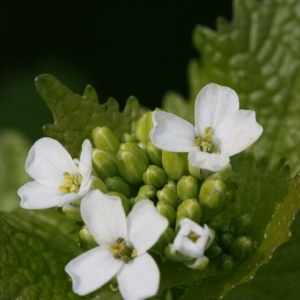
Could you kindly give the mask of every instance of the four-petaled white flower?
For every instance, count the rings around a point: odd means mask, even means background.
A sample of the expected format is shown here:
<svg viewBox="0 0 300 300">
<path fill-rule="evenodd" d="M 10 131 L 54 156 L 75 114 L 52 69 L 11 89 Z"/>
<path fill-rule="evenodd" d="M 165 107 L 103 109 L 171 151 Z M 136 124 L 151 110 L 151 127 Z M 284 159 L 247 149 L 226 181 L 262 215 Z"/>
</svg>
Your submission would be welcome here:
<svg viewBox="0 0 300 300">
<path fill-rule="evenodd" d="M 181 261 L 187 261 L 195 259 L 192 264 L 188 264 L 189 267 L 197 269 L 197 268 L 201 269 L 205 267 L 208 263 L 208 258 L 204 254 L 205 250 L 211 245 L 215 236 L 214 232 L 205 224 L 203 228 L 198 224 L 188 218 L 184 218 L 184 219 L 180 221 L 180 229 L 175 238 L 173 244 L 169 245 L 172 254 L 176 257 L 177 254 Z"/>
<path fill-rule="evenodd" d="M 168 220 L 160 215 L 150 200 L 143 200 L 135 204 L 128 216 L 126 217 L 119 197 L 105 195 L 98 190 L 90 191 L 82 200 L 81 205 L 81 214 L 84 221 L 90 232 L 96 241 L 100 246 L 86 252 L 69 262 L 65 269 L 67 273 L 71 276 L 73 284 L 73 290 L 80 295 L 85 295 L 101 287 L 116 275 L 120 292 L 125 300 L 145 299 L 156 294 L 159 286 L 160 275 L 159 270 L 154 260 L 146 251 L 152 247 L 166 229 L 168 225 Z"/>
<path fill-rule="evenodd" d="M 92 147 L 89 140 L 85 140 L 82 145 L 82 151 L 80 156 L 80 160 L 73 160 L 65 148 L 56 140 L 49 138 L 41 138 L 33 145 L 28 154 L 25 165 L 26 172 L 35 180 L 27 183 L 18 189 L 18 194 L 21 198 L 21 207 L 28 209 L 43 209 L 57 206 L 62 207 L 74 201 L 81 199 L 90 189 L 92 182 L 91 171 L 92 173 Z"/>
<path fill-rule="evenodd" d="M 244 150 L 255 142 L 262 133 L 263 129 L 256 121 L 255 112 L 250 110 L 239 110 L 239 100 L 236 92 L 229 88 L 217 85 L 212 83 L 207 85 L 201 90 L 197 96 L 195 104 L 195 127 L 187 121 L 167 112 L 153 112 L 153 121 L 154 127 L 150 133 L 152 143 L 157 147 L 164 150 L 172 152 L 189 152 L 188 156 L 189 164 L 194 168 L 207 170 L 217 172 L 226 169 L 230 162 L 229 157 L 234 155 Z"/>
</svg>

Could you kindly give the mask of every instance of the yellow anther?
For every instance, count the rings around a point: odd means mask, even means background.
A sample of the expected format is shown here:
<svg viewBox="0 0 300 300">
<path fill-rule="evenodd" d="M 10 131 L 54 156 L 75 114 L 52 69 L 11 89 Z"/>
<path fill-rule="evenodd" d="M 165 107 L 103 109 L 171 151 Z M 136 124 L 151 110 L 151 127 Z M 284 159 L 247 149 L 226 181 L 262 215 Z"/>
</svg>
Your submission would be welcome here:
<svg viewBox="0 0 300 300">
<path fill-rule="evenodd" d="M 208 150 L 206 151 L 210 151 L 212 147 L 210 143 L 208 142 L 202 142 L 201 146 L 204 148 L 204 147 Z"/>
<path fill-rule="evenodd" d="M 210 127 L 206 127 L 204 131 L 204 137 L 205 141 L 210 142 L 213 138 L 214 136 L 208 132 L 213 129 Z"/>
<path fill-rule="evenodd" d="M 193 242 L 196 243 L 196 242 L 200 236 L 194 232 L 190 232 L 187 237 Z"/>
<path fill-rule="evenodd" d="M 82 176 L 79 174 L 78 174 L 74 176 L 70 175 L 68 172 L 64 172 L 63 175 L 65 182 L 65 184 L 58 187 L 61 192 L 68 193 L 72 192 L 73 193 L 78 193 L 80 188 L 80 185 L 82 181 Z"/>
<path fill-rule="evenodd" d="M 196 146 L 200 147 L 203 141 L 201 137 L 200 138 L 199 136 L 195 138 L 195 146 Z"/>
<path fill-rule="evenodd" d="M 137 257 L 138 253 L 137 250 L 133 249 L 131 255 L 132 259 L 133 258 Z"/>
</svg>

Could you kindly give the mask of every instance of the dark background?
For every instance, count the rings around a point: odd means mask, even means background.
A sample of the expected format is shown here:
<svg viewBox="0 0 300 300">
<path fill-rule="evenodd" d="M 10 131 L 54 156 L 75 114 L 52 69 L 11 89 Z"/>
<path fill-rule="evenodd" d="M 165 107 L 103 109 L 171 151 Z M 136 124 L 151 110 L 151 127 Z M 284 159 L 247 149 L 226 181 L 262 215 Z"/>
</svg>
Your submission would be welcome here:
<svg viewBox="0 0 300 300">
<path fill-rule="evenodd" d="M 216 17 L 221 16 L 228 20 L 232 20 L 232 1 L 227 0 L 171 1 L 145 1 L 64 0 L 40 1 L 2 0 L 0 4 L 0 114 L 0 127 L 10 127 L 20 129 L 33 141 L 42 136 L 42 125 L 53 121 L 51 114 L 35 89 L 34 78 L 41 73 L 51 73 L 76 93 L 82 94 L 86 84 L 91 84 L 96 88 L 101 103 L 111 96 L 117 99 L 123 108 L 124 103 L 130 95 L 135 95 L 143 105 L 154 108 L 160 104 L 165 91 L 173 89 L 187 96 L 186 68 L 189 59 L 199 55 L 192 46 L 191 35 L 196 25 L 201 24 L 215 29 Z"/>
</svg>

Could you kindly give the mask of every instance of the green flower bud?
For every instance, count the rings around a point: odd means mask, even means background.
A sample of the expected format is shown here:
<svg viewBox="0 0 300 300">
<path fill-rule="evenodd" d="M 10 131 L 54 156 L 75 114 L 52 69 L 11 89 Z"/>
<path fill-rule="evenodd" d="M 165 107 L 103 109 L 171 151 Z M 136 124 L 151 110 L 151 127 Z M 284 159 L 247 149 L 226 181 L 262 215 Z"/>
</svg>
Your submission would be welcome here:
<svg viewBox="0 0 300 300">
<path fill-rule="evenodd" d="M 223 275 L 227 275 L 230 274 L 235 265 L 233 259 L 230 255 L 222 254 L 222 256 L 220 258 L 220 262 L 217 266 L 217 269 L 222 272 Z"/>
<path fill-rule="evenodd" d="M 225 252 L 230 253 L 230 250 L 235 238 L 232 234 L 228 233 L 221 235 L 220 242 L 221 245 Z"/>
<path fill-rule="evenodd" d="M 224 234 L 232 232 L 230 230 L 230 226 L 226 225 L 222 225 L 219 230 L 219 234 L 221 235 Z"/>
<path fill-rule="evenodd" d="M 221 255 L 222 253 L 222 248 L 214 241 L 209 248 L 205 251 L 205 255 L 210 259 L 214 259 Z"/>
<path fill-rule="evenodd" d="M 248 235 L 250 233 L 252 222 L 252 218 L 250 214 L 243 214 L 236 216 L 232 221 L 230 227 L 232 233 L 236 236 Z"/>
<path fill-rule="evenodd" d="M 173 180 L 178 181 L 182 176 L 187 175 L 189 174 L 188 167 L 187 153 L 177 153 L 165 151 L 162 151 L 162 164 L 168 176 Z"/>
<path fill-rule="evenodd" d="M 80 205 L 76 205 L 72 203 L 63 206 L 62 210 L 66 215 L 68 217 L 74 221 L 79 222 L 83 221 L 82 220 L 81 214 L 80 211 Z"/>
<path fill-rule="evenodd" d="M 168 245 L 168 244 L 172 243 L 175 237 L 175 235 L 174 230 L 170 227 L 169 226 L 166 230 L 160 237 L 156 243 L 151 249 L 152 250 L 159 253 L 159 254 L 163 255 L 165 251 L 165 249 Z"/>
<path fill-rule="evenodd" d="M 108 190 L 109 191 L 113 191 L 118 192 L 122 194 L 126 197 L 128 198 L 130 197 L 132 192 L 131 187 L 124 179 L 118 176 L 113 176 L 115 177 L 110 177 L 105 180 L 105 184 Z"/>
<path fill-rule="evenodd" d="M 134 198 L 133 205 L 140 201 L 144 200 L 146 199 L 151 200 L 148 195 L 144 194 L 139 194 L 141 195 L 138 195 Z"/>
<path fill-rule="evenodd" d="M 121 142 L 124 143 L 130 142 L 137 143 L 140 141 L 134 136 L 127 133 L 124 133 L 121 138 Z"/>
<path fill-rule="evenodd" d="M 131 208 L 131 204 L 128 198 L 127 198 L 122 194 L 118 192 L 108 192 L 107 195 L 112 196 L 116 196 L 120 198 L 121 199 L 122 205 L 126 214 L 126 215 L 130 212 Z"/>
<path fill-rule="evenodd" d="M 236 260 L 241 262 L 248 258 L 252 254 L 253 248 L 253 242 L 251 237 L 249 236 L 240 236 L 236 238 L 235 238 L 230 251 L 230 255 Z"/>
<path fill-rule="evenodd" d="M 177 193 L 178 197 L 182 200 L 188 199 L 192 199 L 197 198 L 199 190 L 198 188 L 197 179 L 191 176 L 184 176 L 182 177 L 181 177 L 177 184 Z"/>
<path fill-rule="evenodd" d="M 161 203 L 162 202 L 163 202 L 167 204 L 172 206 L 175 210 L 177 208 L 179 201 L 178 197 L 177 197 L 176 193 L 175 193 L 171 190 L 167 188 L 163 188 L 163 189 L 157 192 L 157 197 Z"/>
<path fill-rule="evenodd" d="M 160 167 L 162 166 L 162 151 L 151 143 L 152 142 L 148 142 L 146 145 L 146 150 L 149 157 L 151 163 Z"/>
<path fill-rule="evenodd" d="M 145 173 L 143 175 L 143 180 L 145 184 L 154 186 L 155 188 L 159 188 L 163 186 L 167 181 L 168 178 L 166 172 L 162 169 L 161 168 L 154 165 L 149 165 Z"/>
<path fill-rule="evenodd" d="M 235 198 L 235 193 L 238 189 L 238 184 L 235 184 L 237 183 L 231 181 L 227 181 L 226 184 L 227 189 L 226 190 L 226 206 L 227 206 L 232 203 L 235 202 L 236 196 Z"/>
<path fill-rule="evenodd" d="M 141 186 L 138 192 L 138 195 L 144 195 L 148 196 L 145 198 L 148 199 L 154 200 L 156 196 L 156 193 L 157 191 L 155 187 L 151 185 L 143 185 L 145 186 Z"/>
<path fill-rule="evenodd" d="M 137 144 L 133 143 L 126 143 L 122 144 L 117 154 L 117 165 L 121 176 L 127 181 L 132 184 L 139 184 L 143 182 L 142 175 L 147 169 L 149 163 L 147 155 Z"/>
<path fill-rule="evenodd" d="M 226 184 L 222 181 L 218 179 L 208 178 L 210 179 L 205 180 L 202 185 L 200 190 L 199 197 L 199 201 L 202 209 L 203 215 L 203 220 L 204 222 L 220 214 L 225 208 L 225 200 Z"/>
<path fill-rule="evenodd" d="M 110 151 L 97 149 L 93 149 L 92 154 L 92 164 L 99 178 L 100 177 L 104 182 L 106 178 L 115 176 L 120 174 L 119 173 L 117 163 L 117 159 L 116 155 L 112 152 Z"/>
<path fill-rule="evenodd" d="M 145 114 L 137 121 L 135 133 L 137 138 L 141 141 L 146 143 L 149 142 L 150 142 L 150 138 L 149 134 L 151 130 L 153 125 L 152 118 L 152 112 L 149 112 Z"/>
<path fill-rule="evenodd" d="M 214 218 L 212 219 L 211 219 L 206 223 L 209 227 L 217 232 L 221 229 L 221 224 Z"/>
<path fill-rule="evenodd" d="M 82 242 L 84 247 L 91 248 L 96 247 L 94 246 L 99 246 L 97 242 L 96 242 L 94 238 L 91 234 L 89 230 L 85 224 L 79 232 L 79 237 L 81 241 Z"/>
<path fill-rule="evenodd" d="M 210 178 L 221 179 L 219 180 L 225 181 L 230 177 L 232 169 L 231 165 L 230 164 L 224 169 L 214 173 L 211 176 L 210 174 Z"/>
<path fill-rule="evenodd" d="M 180 226 L 180 221 L 185 218 L 188 218 L 195 222 L 199 224 L 201 218 L 202 210 L 201 212 L 201 207 L 197 200 L 195 199 L 186 199 L 182 201 L 182 203 L 178 206 L 177 210 L 176 227 L 176 232 L 179 230 Z"/>
<path fill-rule="evenodd" d="M 170 179 L 168 179 L 168 181 L 164 186 L 164 188 L 167 188 L 174 192 L 176 195 L 177 193 L 177 186 L 176 182 Z"/>
<path fill-rule="evenodd" d="M 175 210 L 172 206 L 161 201 L 158 201 L 156 205 L 156 207 L 159 213 L 163 216 L 167 218 L 169 222 L 169 226 L 172 227 L 174 226 L 176 218 L 176 214 Z"/>
<path fill-rule="evenodd" d="M 96 147 L 97 148 L 101 150 L 107 150 L 112 152 L 116 154 L 119 148 L 120 144 L 120 142 L 118 138 L 109 128 L 105 127 L 97 127 L 93 129 L 92 133 L 93 141 Z"/>
<path fill-rule="evenodd" d="M 106 193 L 108 191 L 106 186 L 103 181 L 99 178 L 97 177 L 93 177 L 92 180 L 91 189 L 99 189 L 101 192 Z"/>
</svg>

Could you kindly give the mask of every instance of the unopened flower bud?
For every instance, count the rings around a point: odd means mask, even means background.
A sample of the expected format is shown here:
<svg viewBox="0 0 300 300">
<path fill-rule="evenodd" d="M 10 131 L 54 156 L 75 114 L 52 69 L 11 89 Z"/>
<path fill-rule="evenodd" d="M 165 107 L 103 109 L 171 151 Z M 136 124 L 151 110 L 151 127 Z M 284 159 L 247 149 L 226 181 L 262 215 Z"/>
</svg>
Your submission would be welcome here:
<svg viewBox="0 0 300 300">
<path fill-rule="evenodd" d="M 135 133 L 137 138 L 141 141 L 146 143 L 150 141 L 150 137 L 149 134 L 151 130 L 153 125 L 152 118 L 152 112 L 149 112 L 145 114 L 137 121 Z"/>
<path fill-rule="evenodd" d="M 68 217 L 73 220 L 77 222 L 81 222 L 82 220 L 81 214 L 80 211 L 80 205 L 76 205 L 71 203 L 64 206 L 63 206 L 62 210 L 66 215 Z"/>
<path fill-rule="evenodd" d="M 248 235 L 250 233 L 252 222 L 252 218 L 250 214 L 242 214 L 237 216 L 232 220 L 230 228 L 232 233 L 236 236 Z"/>
<path fill-rule="evenodd" d="M 100 177 L 104 182 L 106 178 L 111 177 L 118 175 L 119 175 L 119 173 L 117 165 L 117 159 L 116 155 L 112 152 L 110 151 L 97 149 L 93 149 L 92 154 L 92 163 L 95 170 L 99 178 Z"/>
<path fill-rule="evenodd" d="M 222 181 L 218 179 L 208 178 L 210 179 L 205 180 L 201 187 L 199 195 L 199 201 L 202 209 L 203 215 L 203 220 L 204 222 L 220 214 L 225 208 L 225 200 L 226 184 Z"/>
<path fill-rule="evenodd" d="M 223 181 L 225 181 L 230 177 L 232 169 L 231 165 L 230 164 L 228 165 L 223 169 L 217 172 L 216 172 L 209 176 L 211 178 L 219 179 Z"/>
<path fill-rule="evenodd" d="M 234 182 L 230 181 L 227 181 L 226 184 L 226 202 L 226 206 L 227 206 L 232 203 L 235 202 L 236 196 L 235 198 L 235 193 L 238 189 L 238 184 Z"/>
<path fill-rule="evenodd" d="M 192 199 L 197 198 L 199 190 L 198 189 L 197 179 L 196 179 L 192 176 L 185 176 L 181 177 L 177 184 L 177 193 L 178 197 L 182 200 L 188 199 Z"/>
<path fill-rule="evenodd" d="M 134 136 L 127 133 L 124 133 L 121 138 L 121 142 L 124 143 L 130 142 L 137 143 L 140 141 Z"/>
<path fill-rule="evenodd" d="M 162 166 L 162 151 L 151 143 L 152 142 L 148 142 L 146 145 L 146 150 L 149 157 L 151 163 L 160 167 Z"/>
<path fill-rule="evenodd" d="M 117 154 L 117 165 L 121 176 L 127 181 L 132 184 L 139 184 L 143 182 L 142 177 L 143 173 L 147 170 L 149 163 L 147 155 L 137 144 L 133 143 L 126 143 L 122 144 Z"/>
<path fill-rule="evenodd" d="M 228 233 L 221 235 L 220 242 L 221 245 L 225 252 L 230 253 L 230 250 L 235 238 L 232 234 Z"/>
<path fill-rule="evenodd" d="M 131 203 L 130 203 L 129 199 L 122 194 L 118 192 L 108 192 L 107 195 L 112 196 L 116 196 L 120 198 L 126 215 L 130 212 L 131 207 Z"/>
<path fill-rule="evenodd" d="M 130 197 L 132 192 L 131 190 L 131 186 L 122 178 L 118 176 L 113 176 L 115 177 L 110 177 L 105 180 L 105 184 L 109 192 L 114 192 L 112 191 L 118 192 L 122 194 L 126 197 L 128 198 Z"/>
<path fill-rule="evenodd" d="M 234 263 L 232 256 L 226 254 L 222 254 L 222 256 L 220 258 L 220 262 L 217 266 L 217 269 L 222 272 L 223 275 L 227 275 L 231 273 L 232 269 L 233 269 L 235 264 Z"/>
<path fill-rule="evenodd" d="M 243 261 L 248 258 L 252 254 L 253 248 L 253 242 L 251 237 L 249 236 L 240 236 L 236 238 L 235 239 L 230 250 L 230 254 L 235 260 L 239 261 Z"/>
<path fill-rule="evenodd" d="M 187 218 L 193 221 L 198 224 L 199 224 L 201 217 L 202 212 L 201 211 L 201 207 L 199 203 L 196 199 L 186 199 L 178 206 L 177 210 L 176 227 L 176 233 L 178 230 L 180 225 L 180 221 L 184 219 L 185 218 Z"/>
<path fill-rule="evenodd" d="M 164 188 L 167 188 L 174 192 L 176 195 L 177 193 L 177 185 L 174 180 L 169 179 L 168 181 L 164 186 Z"/>
<path fill-rule="evenodd" d="M 221 224 L 214 218 L 212 219 L 211 219 L 206 223 L 209 227 L 217 232 L 220 230 L 221 226 Z"/>
<path fill-rule="evenodd" d="M 159 188 L 163 186 L 167 181 L 168 177 L 165 171 L 161 168 L 157 166 L 153 165 L 149 165 L 146 171 L 143 175 L 143 180 L 145 184 L 154 186 L 155 188 Z"/>
<path fill-rule="evenodd" d="M 160 237 L 156 243 L 156 244 L 150 249 L 157 252 L 162 255 L 163 255 L 168 244 L 172 243 L 175 237 L 175 235 L 174 230 L 170 227 L 169 226 L 166 230 Z"/>
<path fill-rule="evenodd" d="M 163 188 L 163 189 L 157 192 L 157 197 L 161 203 L 162 202 L 163 202 L 170 205 L 175 209 L 177 208 L 179 201 L 178 197 L 177 197 L 176 193 L 175 193 L 171 190 L 167 188 Z"/>
<path fill-rule="evenodd" d="M 221 255 L 222 253 L 222 248 L 214 241 L 209 248 L 205 251 L 205 255 L 210 259 L 214 259 Z"/>
<path fill-rule="evenodd" d="M 96 246 L 98 246 L 98 244 L 95 240 L 93 236 L 91 234 L 89 230 L 85 224 L 79 232 L 79 237 L 84 246 L 88 248 L 92 248 Z"/>
<path fill-rule="evenodd" d="M 182 176 L 187 175 L 189 174 L 188 167 L 187 153 L 177 153 L 165 151 L 162 151 L 162 164 L 167 174 L 171 179 L 176 181 L 180 179 Z"/>
<path fill-rule="evenodd" d="M 102 192 L 105 193 L 108 191 L 106 186 L 103 181 L 100 178 L 93 176 L 90 178 L 92 179 L 91 190 L 98 189 Z"/>
<path fill-rule="evenodd" d="M 175 210 L 172 206 L 161 201 L 158 201 L 156 205 L 156 207 L 159 213 L 163 216 L 167 218 L 169 222 L 169 226 L 172 227 L 174 226 L 176 218 L 176 214 Z"/>
<path fill-rule="evenodd" d="M 96 147 L 97 148 L 101 150 L 108 150 L 116 154 L 119 148 L 120 144 L 120 142 L 118 138 L 109 128 L 105 127 L 97 127 L 93 129 L 92 133 L 93 141 Z"/>
<path fill-rule="evenodd" d="M 155 187 L 151 185 L 143 185 L 145 186 L 141 186 L 138 192 L 138 195 L 146 195 L 148 200 L 149 199 L 154 200 L 156 196 L 156 193 L 157 191 Z"/>
</svg>

